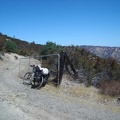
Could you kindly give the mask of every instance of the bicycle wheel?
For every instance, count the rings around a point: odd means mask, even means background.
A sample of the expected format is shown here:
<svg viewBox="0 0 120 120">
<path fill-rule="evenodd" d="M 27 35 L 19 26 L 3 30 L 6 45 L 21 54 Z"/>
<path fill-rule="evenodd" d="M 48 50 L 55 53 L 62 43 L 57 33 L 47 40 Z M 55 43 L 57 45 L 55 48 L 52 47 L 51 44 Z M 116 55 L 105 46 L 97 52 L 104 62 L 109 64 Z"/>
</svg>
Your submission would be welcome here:
<svg viewBox="0 0 120 120">
<path fill-rule="evenodd" d="M 41 88 L 43 84 L 43 78 L 42 76 L 38 84 L 37 89 Z"/>
<path fill-rule="evenodd" d="M 42 75 L 40 79 L 36 81 L 36 79 L 33 83 L 32 81 L 32 85 L 31 88 L 37 88 L 38 89 L 42 87 L 43 83 L 43 78 Z"/>
<path fill-rule="evenodd" d="M 24 75 L 23 84 L 31 84 L 32 74 L 31 72 L 28 72 Z"/>
</svg>

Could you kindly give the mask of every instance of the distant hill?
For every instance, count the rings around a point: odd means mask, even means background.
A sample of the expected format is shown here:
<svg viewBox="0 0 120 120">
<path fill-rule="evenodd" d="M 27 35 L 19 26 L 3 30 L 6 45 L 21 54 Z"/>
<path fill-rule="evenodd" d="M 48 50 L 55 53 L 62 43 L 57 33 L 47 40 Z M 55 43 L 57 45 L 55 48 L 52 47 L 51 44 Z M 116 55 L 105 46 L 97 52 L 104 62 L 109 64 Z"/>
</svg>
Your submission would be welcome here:
<svg viewBox="0 0 120 120">
<path fill-rule="evenodd" d="M 97 46 L 80 46 L 80 48 L 83 48 L 91 53 L 103 58 L 110 58 L 108 57 L 114 58 L 120 62 L 120 47 L 111 47 Z"/>
</svg>

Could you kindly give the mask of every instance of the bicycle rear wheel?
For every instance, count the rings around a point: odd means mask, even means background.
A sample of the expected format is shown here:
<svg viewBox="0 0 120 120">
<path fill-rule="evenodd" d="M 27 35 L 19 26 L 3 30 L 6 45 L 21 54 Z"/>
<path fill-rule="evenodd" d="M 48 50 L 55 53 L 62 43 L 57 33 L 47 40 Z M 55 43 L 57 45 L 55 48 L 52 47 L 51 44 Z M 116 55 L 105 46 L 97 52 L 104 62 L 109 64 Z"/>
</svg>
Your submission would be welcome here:
<svg viewBox="0 0 120 120">
<path fill-rule="evenodd" d="M 32 83 L 31 89 L 32 88 L 37 88 L 38 89 L 42 87 L 43 83 L 43 77 L 41 76 L 42 77 L 38 80 L 34 80 Z M 36 78 L 35 77 L 35 79 L 36 79 Z"/>
<path fill-rule="evenodd" d="M 41 88 L 43 84 L 43 77 L 41 77 L 41 79 L 38 84 L 37 89 Z"/>
</svg>

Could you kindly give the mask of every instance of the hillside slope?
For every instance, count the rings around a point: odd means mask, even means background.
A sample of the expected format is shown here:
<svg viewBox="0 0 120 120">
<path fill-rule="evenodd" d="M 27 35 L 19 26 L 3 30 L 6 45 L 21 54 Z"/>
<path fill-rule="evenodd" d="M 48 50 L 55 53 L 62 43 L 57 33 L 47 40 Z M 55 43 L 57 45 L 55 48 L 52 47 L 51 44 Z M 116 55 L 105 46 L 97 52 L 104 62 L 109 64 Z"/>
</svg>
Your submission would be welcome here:
<svg viewBox="0 0 120 120">
<path fill-rule="evenodd" d="M 40 50 L 42 46 L 41 44 L 35 44 L 34 40 L 33 42 L 27 42 L 27 41 L 15 38 L 5 35 L 4 35 L 0 33 L 0 51 L 3 50 L 4 50 L 6 42 L 9 41 L 13 41 L 17 47 L 18 52 L 17 50 L 17 52 L 20 54 L 24 55 L 28 55 L 35 54 L 35 52 L 38 56 Z"/>
<path fill-rule="evenodd" d="M 7 40 L 11 40 L 16 44 L 18 49 L 19 49 L 19 53 L 26 54 L 30 54 L 37 53 L 38 56 L 39 52 L 43 45 L 39 44 L 35 44 L 35 42 L 34 41 L 30 43 L 24 40 L 22 40 L 8 36 L 1 33 L 0 34 L 0 48 L 2 48 Z M 96 46 L 88 46 L 82 45 L 84 46 L 80 46 L 80 48 L 83 48 L 93 54 L 95 54 L 100 57 L 107 58 L 111 57 L 116 59 L 116 60 L 120 61 L 120 47 L 112 47 Z"/>
</svg>

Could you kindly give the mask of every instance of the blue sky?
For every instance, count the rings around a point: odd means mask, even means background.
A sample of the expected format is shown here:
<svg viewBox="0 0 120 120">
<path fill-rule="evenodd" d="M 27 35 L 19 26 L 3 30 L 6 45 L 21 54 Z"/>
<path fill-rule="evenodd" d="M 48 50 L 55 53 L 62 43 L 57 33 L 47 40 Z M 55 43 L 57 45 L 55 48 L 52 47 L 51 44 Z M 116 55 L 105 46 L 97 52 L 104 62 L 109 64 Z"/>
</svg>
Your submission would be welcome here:
<svg viewBox="0 0 120 120">
<path fill-rule="evenodd" d="M 40 44 L 44 44 L 48 41 L 51 41 L 57 43 L 55 44 L 64 45 L 83 45 L 106 46 L 111 46 L 120 47 L 120 0 L 0 0 L 0 32 L 7 35 L 12 37 L 14 36 L 17 38 L 30 42 L 34 42 Z"/>
</svg>

